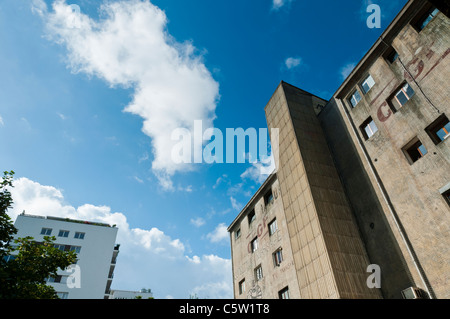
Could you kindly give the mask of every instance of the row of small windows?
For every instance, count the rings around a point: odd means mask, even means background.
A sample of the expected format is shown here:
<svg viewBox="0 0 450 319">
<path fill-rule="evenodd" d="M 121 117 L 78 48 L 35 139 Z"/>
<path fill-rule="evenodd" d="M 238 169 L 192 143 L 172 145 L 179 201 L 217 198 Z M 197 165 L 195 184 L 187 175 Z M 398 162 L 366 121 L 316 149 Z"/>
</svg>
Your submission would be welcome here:
<svg viewBox="0 0 450 319">
<path fill-rule="evenodd" d="M 416 18 L 411 21 L 412 26 L 419 32 L 423 30 L 430 22 L 439 12 L 439 10 L 433 6 L 429 5 L 425 7 L 425 13 L 419 14 Z M 406 103 L 414 94 L 414 92 L 410 86 L 406 82 L 394 95 L 391 99 L 392 104 L 396 107 L 400 107 Z M 373 77 L 369 74 L 363 81 L 359 83 L 359 87 L 361 91 L 365 96 L 375 84 Z M 360 93 L 358 89 L 355 89 L 351 94 L 348 100 L 349 104 L 354 108 L 360 102 L 362 98 Z M 391 46 L 384 55 L 385 60 L 391 64 L 395 62 L 399 56 L 397 52 Z"/>
<path fill-rule="evenodd" d="M 79 252 L 80 254 L 81 248 L 80 246 L 67 245 L 55 244 L 52 246 L 62 251 L 74 251 L 78 254 Z"/>
<path fill-rule="evenodd" d="M 278 295 L 279 299 L 290 299 L 289 296 L 289 288 L 290 287 L 286 286 L 278 292 Z M 243 280 L 239 282 L 239 295 L 241 295 L 245 293 L 245 279 L 243 279 Z"/>
<path fill-rule="evenodd" d="M 272 204 L 274 200 L 274 197 L 271 189 L 264 195 L 264 202 L 266 207 Z M 255 209 L 253 209 L 248 213 L 247 218 L 249 226 L 256 220 L 256 214 Z M 239 227 L 235 232 L 235 239 L 239 238 L 241 234 L 241 230 Z"/>
<path fill-rule="evenodd" d="M 52 229 L 50 228 L 43 228 L 42 227 L 40 235 L 50 236 L 52 232 Z M 71 231 L 65 230 L 59 230 L 58 237 L 63 237 L 67 238 L 69 236 L 69 232 Z M 79 239 L 84 239 L 85 235 L 85 233 L 83 232 L 75 232 L 74 237 L 74 238 Z"/>
<path fill-rule="evenodd" d="M 433 122 L 429 126 L 425 128 L 425 131 L 429 136 L 436 146 L 437 145 L 449 137 L 450 137 L 450 124 L 449 120 L 444 113 Z M 402 149 L 409 163 L 412 164 L 429 152 L 427 150 L 421 141 L 416 137 L 405 145 Z M 375 123 L 370 116 L 360 127 L 363 136 L 367 140 L 376 133 L 378 129 Z"/>
</svg>

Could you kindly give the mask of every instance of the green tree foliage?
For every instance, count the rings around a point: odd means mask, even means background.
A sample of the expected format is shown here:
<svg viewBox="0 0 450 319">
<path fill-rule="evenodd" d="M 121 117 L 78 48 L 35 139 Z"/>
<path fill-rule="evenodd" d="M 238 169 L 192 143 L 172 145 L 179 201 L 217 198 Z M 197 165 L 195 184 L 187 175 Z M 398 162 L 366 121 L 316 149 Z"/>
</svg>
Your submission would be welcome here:
<svg viewBox="0 0 450 319">
<path fill-rule="evenodd" d="M 53 287 L 46 285 L 45 279 L 52 276 L 56 277 L 59 268 L 64 269 L 75 262 L 76 254 L 74 251 L 61 251 L 53 246 L 54 237 L 45 236 L 43 242 L 35 242 L 32 237 L 21 238 L 14 240 L 14 246 L 11 243 L 17 230 L 12 223 L 11 219 L 7 214 L 7 210 L 12 207 L 13 201 L 8 188 L 13 187 L 12 183 L 14 172 L 5 172 L 0 185 L 0 299 L 56 299 L 58 298 Z"/>
</svg>

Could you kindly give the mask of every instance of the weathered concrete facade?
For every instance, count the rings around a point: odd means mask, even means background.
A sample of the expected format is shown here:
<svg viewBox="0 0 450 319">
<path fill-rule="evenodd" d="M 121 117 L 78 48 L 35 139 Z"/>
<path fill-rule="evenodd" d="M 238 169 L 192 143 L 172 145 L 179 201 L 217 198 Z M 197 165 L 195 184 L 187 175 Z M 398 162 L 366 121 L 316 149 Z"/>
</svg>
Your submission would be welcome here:
<svg viewBox="0 0 450 319">
<path fill-rule="evenodd" d="M 267 299 L 275 299 L 279 297 L 279 293 L 288 286 L 289 298 L 300 298 L 297 280 L 289 238 L 286 234 L 288 233 L 279 185 L 276 175 L 271 175 L 257 192 L 249 203 L 238 216 L 229 228 L 230 234 L 230 239 L 233 249 L 232 265 L 233 269 L 234 292 L 235 298 L 244 299 L 260 298 Z M 277 265 L 274 254 L 280 249 L 283 261 Z M 252 250 L 252 242 L 257 238 L 257 248 Z M 248 218 L 250 213 L 254 213 L 254 220 Z M 257 268 L 261 266 L 261 273 L 257 274 Z M 268 201 L 272 193 L 272 200 Z"/>
<path fill-rule="evenodd" d="M 389 256 L 395 255 L 397 265 L 403 262 L 405 269 L 396 289 L 406 288 L 407 282 L 428 292 L 431 297 L 450 298 L 450 210 L 444 194 L 450 187 L 450 138 L 438 139 L 429 128 L 437 123 L 439 128 L 445 127 L 450 115 L 450 63 L 448 55 L 450 51 L 450 19 L 441 12 L 435 13 L 426 26 L 420 26 L 423 20 L 434 9 L 428 1 L 410 1 L 392 24 L 335 94 L 331 102 L 319 117 L 323 123 L 337 122 L 337 116 L 334 120 L 326 112 L 328 108 L 336 108 L 344 125 L 358 159 L 370 182 L 370 196 L 363 196 L 367 190 L 357 189 L 351 175 L 349 162 L 345 163 L 347 155 L 342 152 L 329 124 L 323 126 L 335 158 L 340 158 L 340 174 L 347 189 L 348 197 L 365 199 L 374 195 L 379 203 L 372 207 L 379 213 L 368 216 L 360 203 L 354 202 L 355 215 L 366 214 L 359 218 L 361 231 L 364 235 L 367 246 L 372 246 L 369 255 L 380 262 L 383 274 L 390 276 L 390 260 L 380 261 L 381 251 L 376 252 L 375 245 L 382 246 L 384 251 L 394 251 Z M 403 105 L 395 103 L 395 95 L 406 83 L 414 92 Z M 411 141 L 419 141 L 427 151 L 417 159 L 411 157 L 407 149 Z M 372 119 L 378 129 L 369 139 L 362 127 L 368 118 Z M 348 100 L 354 89 L 359 91 L 361 99 L 354 108 Z M 361 83 L 370 74 L 375 83 L 366 94 Z M 389 229 L 390 250 L 384 248 L 382 234 L 386 234 Z M 384 293 L 391 297 L 396 296 L 392 286 Z M 396 51 L 399 57 L 389 59 L 389 52 Z M 393 282 L 387 282 L 388 287 Z"/>
<path fill-rule="evenodd" d="M 410 0 L 328 102 L 282 81 L 265 108 L 268 128 L 279 128 L 279 142 L 271 146 L 278 159 L 276 175 L 271 176 L 230 226 L 235 294 L 239 298 L 256 296 L 239 294 L 239 282 L 254 278 L 253 270 L 257 262 L 244 247 L 250 246 L 253 234 L 242 221 L 252 208 L 258 206 L 268 184 L 280 189 L 276 212 L 279 228 L 280 242 L 291 266 L 280 279 L 270 271 L 263 273 L 270 275 L 258 296 L 265 298 L 277 298 L 281 288 L 289 286 L 289 298 L 401 298 L 403 289 L 416 286 L 433 298 L 450 298 L 450 200 L 450 137 L 448 120 L 450 116 L 450 60 L 450 22 L 445 5 L 438 1 L 442 12 L 436 11 L 431 2 Z M 368 276 L 367 267 L 372 264 L 379 265 L 381 270 L 381 289 L 370 289 L 366 283 Z M 263 234 L 268 230 L 263 218 L 255 232 Z M 241 225 L 242 239 L 240 244 L 234 237 L 237 226 Z M 261 252 L 258 259 L 270 261 L 271 252 Z"/>
</svg>

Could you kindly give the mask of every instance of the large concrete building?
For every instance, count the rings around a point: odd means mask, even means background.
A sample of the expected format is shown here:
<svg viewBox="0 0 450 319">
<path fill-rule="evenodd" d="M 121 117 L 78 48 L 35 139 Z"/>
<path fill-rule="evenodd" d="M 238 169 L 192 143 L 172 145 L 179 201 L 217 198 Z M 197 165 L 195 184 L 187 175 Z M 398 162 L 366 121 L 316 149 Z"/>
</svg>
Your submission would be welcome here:
<svg viewBox="0 0 450 319">
<path fill-rule="evenodd" d="M 448 1 L 426 1 L 410 0 L 328 102 L 282 81 L 265 108 L 268 128 L 279 128 L 278 143 L 271 145 L 276 159 L 276 172 L 270 176 L 228 228 L 231 237 L 234 293 L 236 298 L 416 298 L 450 298 L 450 138 L 450 89 L 449 85 L 450 71 L 450 26 Z M 380 282 L 372 278 L 379 272 Z M 275 217 L 277 228 L 271 227 Z"/>
<path fill-rule="evenodd" d="M 109 299 L 111 293 L 110 288 L 112 283 L 116 261 L 119 251 L 119 245 L 115 244 L 118 228 L 107 224 L 54 217 L 22 214 L 17 217 L 14 225 L 18 231 L 14 238 L 20 238 L 31 236 L 36 242 L 42 242 L 45 236 L 56 236 L 54 244 L 58 249 L 69 251 L 75 251 L 77 255 L 76 263 L 63 270 L 59 269 L 57 278 L 48 278 L 47 284 L 53 287 L 60 299 Z"/>
</svg>

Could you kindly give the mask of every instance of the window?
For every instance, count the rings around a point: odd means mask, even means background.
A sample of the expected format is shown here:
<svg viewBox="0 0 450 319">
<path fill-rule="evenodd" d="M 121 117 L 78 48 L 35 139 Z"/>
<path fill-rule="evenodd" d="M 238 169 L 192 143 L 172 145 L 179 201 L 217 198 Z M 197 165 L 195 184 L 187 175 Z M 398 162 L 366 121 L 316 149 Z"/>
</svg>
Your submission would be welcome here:
<svg viewBox="0 0 450 319">
<path fill-rule="evenodd" d="M 360 127 L 360 129 L 365 139 L 366 140 L 367 140 L 375 134 L 378 130 L 378 129 L 375 123 L 371 117 L 369 117 Z"/>
<path fill-rule="evenodd" d="M 256 251 L 258 248 L 258 239 L 256 236 L 251 242 L 251 251 L 252 253 Z"/>
<path fill-rule="evenodd" d="M 41 233 L 39 234 L 44 235 L 48 236 L 51 235 L 52 229 L 48 228 L 42 228 Z"/>
<path fill-rule="evenodd" d="M 450 189 L 446 191 L 442 194 L 444 198 L 450 207 Z"/>
<path fill-rule="evenodd" d="M 362 89 L 364 94 L 367 94 L 370 90 L 375 84 L 375 82 L 370 74 L 369 74 L 364 80 L 361 84 Z"/>
<path fill-rule="evenodd" d="M 425 130 L 436 145 L 440 143 L 446 139 L 450 136 L 450 123 L 448 119 L 445 114 L 442 114 L 441 116 L 436 119 L 433 123 L 428 126 Z"/>
<path fill-rule="evenodd" d="M 68 293 L 66 292 L 57 292 L 57 296 L 61 299 L 67 299 L 68 297 Z"/>
<path fill-rule="evenodd" d="M 79 239 L 84 239 L 85 233 L 83 232 L 75 232 L 74 238 Z"/>
<path fill-rule="evenodd" d="M 81 247 L 79 246 L 71 246 L 69 250 L 70 251 L 75 251 L 77 254 L 80 253 L 81 249 Z"/>
<path fill-rule="evenodd" d="M 54 283 L 60 283 L 62 278 L 62 276 L 60 275 L 55 276 L 57 277 L 52 277 L 54 276 L 47 278 L 47 282 Z"/>
<path fill-rule="evenodd" d="M 352 94 L 350 98 L 349 97 L 349 101 L 352 107 L 355 107 L 361 99 L 361 96 L 358 90 L 355 90 Z"/>
<path fill-rule="evenodd" d="M 408 83 L 405 83 L 397 90 L 393 96 L 390 101 L 393 107 L 394 105 L 395 109 L 397 109 L 401 107 L 409 100 L 410 100 L 415 93 L 414 91 Z"/>
<path fill-rule="evenodd" d="M 282 250 L 280 247 L 279 249 L 274 252 L 273 255 L 274 265 L 276 266 L 280 266 L 281 262 L 283 261 Z"/>
<path fill-rule="evenodd" d="M 272 190 L 270 190 L 265 194 L 264 199 L 264 201 L 266 206 L 272 203 L 273 199 L 273 195 Z"/>
<path fill-rule="evenodd" d="M 395 49 L 391 47 L 391 48 L 387 50 L 384 56 L 384 57 L 389 64 L 391 64 L 395 62 L 399 56 L 399 55 Z"/>
<path fill-rule="evenodd" d="M 69 231 L 65 230 L 60 230 L 58 236 L 61 237 L 68 237 L 69 233 Z"/>
<path fill-rule="evenodd" d="M 439 12 L 438 8 L 432 7 L 421 16 L 419 16 L 419 18 L 414 24 L 414 26 L 419 32 L 423 30 L 430 22 Z"/>
<path fill-rule="evenodd" d="M 236 230 L 235 233 L 235 239 L 238 239 L 241 235 L 241 229 L 240 228 Z"/>
<path fill-rule="evenodd" d="M 277 221 L 278 220 L 274 219 L 269 223 L 268 227 L 269 229 L 269 234 L 270 236 L 274 234 L 278 229 L 277 225 Z"/>
<path fill-rule="evenodd" d="M 417 137 L 416 137 L 403 148 L 403 151 L 409 163 L 412 164 L 427 154 L 427 151 L 425 147 Z"/>
<path fill-rule="evenodd" d="M 248 219 L 249 225 L 256 219 L 256 215 L 254 209 L 248 214 Z"/>
<path fill-rule="evenodd" d="M 281 290 L 280 290 L 278 294 L 279 294 L 279 299 L 289 299 L 289 291 L 288 287 L 286 287 Z"/>
<path fill-rule="evenodd" d="M 53 247 L 58 249 L 62 251 L 65 251 L 65 247 L 67 247 L 65 245 L 55 244 L 54 243 Z"/>
<path fill-rule="evenodd" d="M 262 279 L 263 277 L 262 267 L 260 264 L 257 268 L 256 267 L 254 271 L 255 273 L 255 277 L 256 281 L 258 281 Z"/>
<path fill-rule="evenodd" d="M 245 279 L 244 279 L 240 281 L 239 284 L 239 294 L 242 295 L 245 291 Z"/>
</svg>

